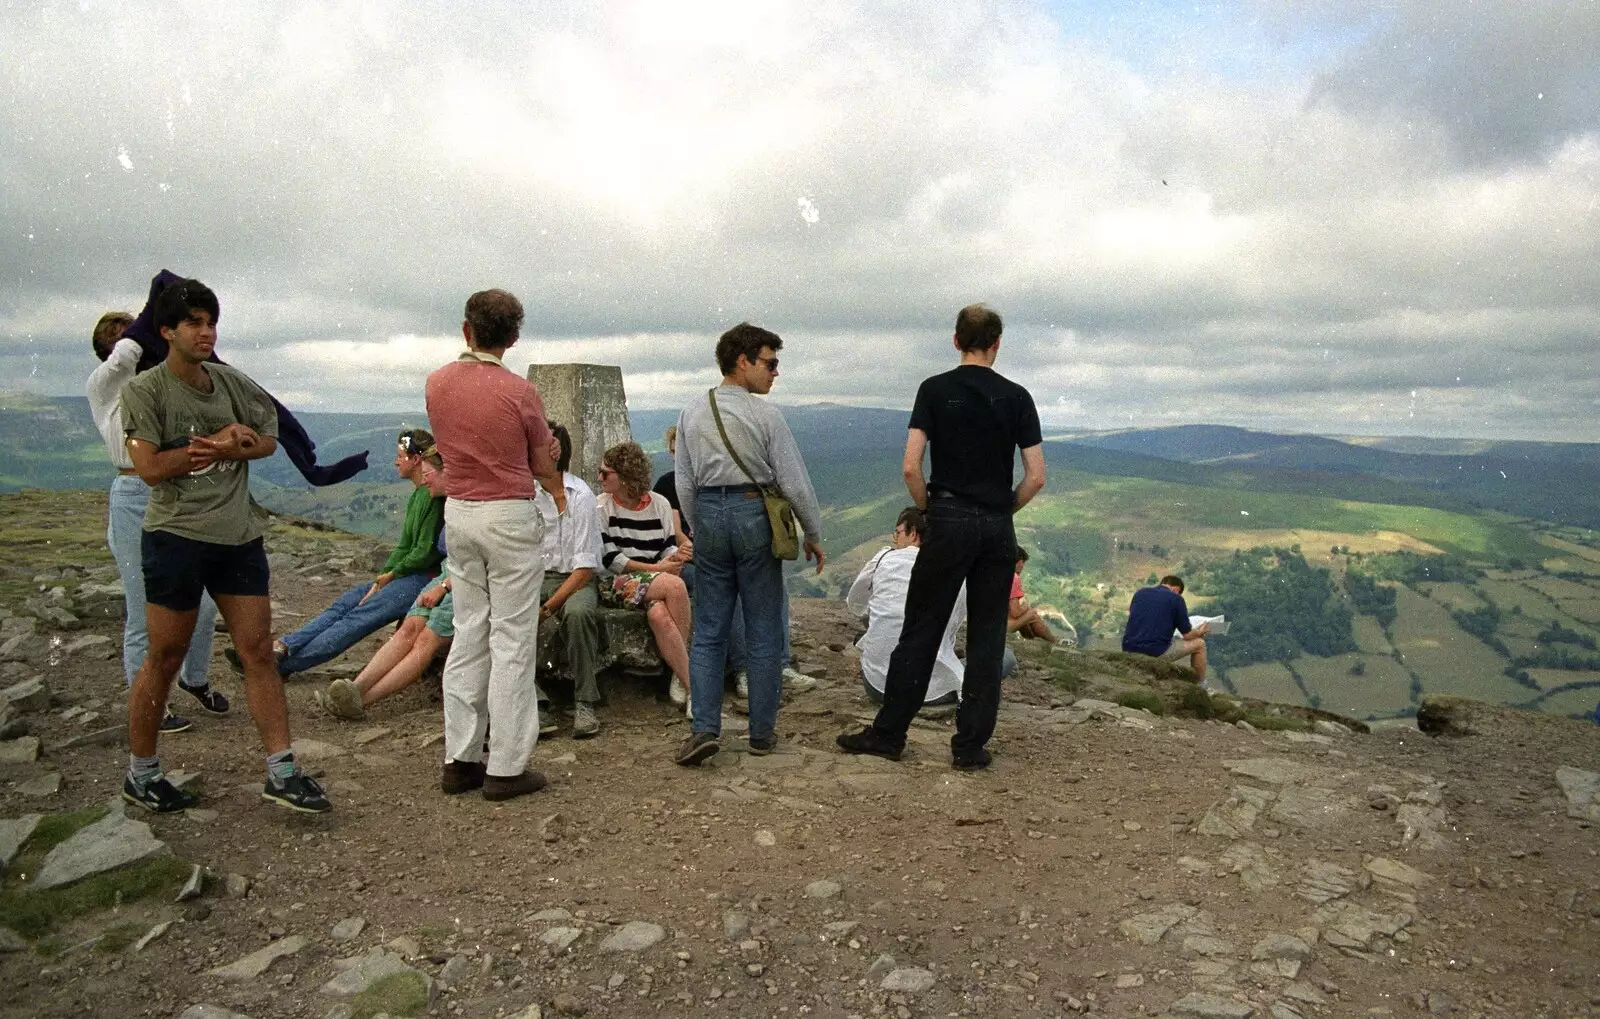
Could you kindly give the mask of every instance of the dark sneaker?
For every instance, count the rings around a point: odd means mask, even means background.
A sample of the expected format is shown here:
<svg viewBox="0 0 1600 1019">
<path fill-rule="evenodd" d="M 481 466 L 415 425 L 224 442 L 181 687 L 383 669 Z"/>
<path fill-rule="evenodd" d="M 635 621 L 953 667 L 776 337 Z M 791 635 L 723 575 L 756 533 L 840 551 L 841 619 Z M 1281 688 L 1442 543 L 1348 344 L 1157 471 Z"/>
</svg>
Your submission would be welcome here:
<svg viewBox="0 0 1600 1019">
<path fill-rule="evenodd" d="M 193 727 L 193 721 L 168 711 L 159 725 L 159 732 L 163 734 L 171 734 L 185 732 Z"/>
<path fill-rule="evenodd" d="M 753 756 L 764 756 L 772 754 L 776 747 L 776 737 L 759 738 L 751 737 L 748 740 L 748 753 Z"/>
<path fill-rule="evenodd" d="M 209 684 L 199 688 L 192 688 L 179 683 L 180 687 L 196 699 L 204 710 L 213 715 L 225 715 L 229 712 L 230 704 L 226 696 Z"/>
<path fill-rule="evenodd" d="M 967 771 L 978 771 L 988 768 L 992 761 L 992 756 L 986 749 L 980 747 L 975 751 L 967 754 L 953 755 L 952 765 L 956 770 Z"/>
<path fill-rule="evenodd" d="M 720 742 L 716 735 L 708 733 L 694 733 L 681 745 L 676 758 L 676 763 L 685 766 L 697 766 L 720 751 Z"/>
<path fill-rule="evenodd" d="M 451 760 L 444 764 L 441 775 L 441 791 L 447 795 L 456 795 L 480 788 L 485 784 L 486 766 L 482 762 L 472 763 Z"/>
<path fill-rule="evenodd" d="M 125 776 L 122 798 L 126 801 L 157 813 L 171 813 L 180 812 L 199 803 L 199 797 L 179 790 L 163 774 L 144 784 L 136 784 L 130 776 Z"/>
<path fill-rule="evenodd" d="M 881 737 L 872 726 L 867 726 L 857 733 L 845 733 L 836 737 L 836 744 L 848 753 L 877 756 L 897 762 L 901 757 L 903 750 L 890 744 Z"/>
<path fill-rule="evenodd" d="M 546 777 L 540 772 L 526 770 L 517 776 L 504 776 L 485 775 L 482 781 L 482 788 L 484 799 L 492 801 L 502 801 L 533 793 L 543 789 L 547 783 Z"/>
<path fill-rule="evenodd" d="M 269 778 L 262 791 L 262 799 L 297 811 L 309 813 L 323 813 L 331 810 L 331 805 L 319 784 L 299 769 L 281 781 Z"/>
</svg>

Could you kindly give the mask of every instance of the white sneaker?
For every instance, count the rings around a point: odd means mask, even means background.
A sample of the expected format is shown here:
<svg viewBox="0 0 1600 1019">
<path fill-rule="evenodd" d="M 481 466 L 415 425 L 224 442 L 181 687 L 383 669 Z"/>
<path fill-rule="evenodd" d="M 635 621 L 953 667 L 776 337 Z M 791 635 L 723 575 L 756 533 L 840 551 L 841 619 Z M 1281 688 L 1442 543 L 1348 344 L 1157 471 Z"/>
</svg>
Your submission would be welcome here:
<svg viewBox="0 0 1600 1019">
<path fill-rule="evenodd" d="M 741 699 L 748 699 L 749 693 L 749 684 L 748 675 L 745 670 L 739 670 L 736 674 L 736 686 L 737 696 Z"/>
<path fill-rule="evenodd" d="M 686 704 L 688 700 L 687 688 L 675 674 L 671 680 L 669 687 L 669 698 L 672 704 L 681 706 Z"/>
<path fill-rule="evenodd" d="M 799 672 L 791 667 L 785 667 L 782 671 L 782 679 L 784 687 L 793 692 L 802 692 L 810 690 L 817 686 L 817 679 Z"/>
<path fill-rule="evenodd" d="M 572 734 L 575 739 L 584 739 L 592 737 L 598 734 L 600 730 L 600 724 L 594 708 L 590 703 L 579 701 L 575 706 L 573 727 Z"/>
<path fill-rule="evenodd" d="M 692 703 L 686 702 L 684 706 L 685 712 L 685 716 L 692 724 L 693 720 L 693 710 Z"/>
</svg>

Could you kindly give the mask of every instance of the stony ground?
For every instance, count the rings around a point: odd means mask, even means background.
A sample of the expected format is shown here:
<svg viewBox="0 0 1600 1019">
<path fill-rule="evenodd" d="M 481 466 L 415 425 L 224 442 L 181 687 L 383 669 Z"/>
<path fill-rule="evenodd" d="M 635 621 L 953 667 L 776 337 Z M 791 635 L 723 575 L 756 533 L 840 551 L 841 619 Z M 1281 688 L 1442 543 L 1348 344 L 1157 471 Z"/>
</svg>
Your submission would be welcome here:
<svg viewBox="0 0 1600 1019">
<path fill-rule="evenodd" d="M 948 768 L 949 720 L 918 721 L 908 759 L 898 764 L 837 754 L 832 736 L 868 716 L 848 644 L 855 630 L 838 603 L 795 602 L 796 657 L 821 683 L 784 705 L 781 754 L 756 759 L 740 751 L 741 718 L 730 700 L 724 752 L 700 770 L 674 767 L 669 754 L 687 730 L 654 681 L 612 676 L 599 739 L 540 741 L 533 764 L 552 778 L 546 792 L 504 804 L 439 794 L 438 692 L 427 682 L 355 725 L 319 713 L 312 692 L 364 659 L 366 647 L 288 687 L 301 759 L 321 773 L 337 808 L 329 817 L 295 817 L 258 800 L 263 764 L 239 685 L 218 657 L 212 678 L 235 700 L 235 712 L 162 741 L 165 766 L 199 774 L 205 808 L 172 818 L 138 814 L 177 857 L 214 875 L 201 898 L 178 904 L 170 891 L 71 920 L 48 939 L 0 956 L 0 1016 L 176 1016 L 200 1002 L 256 1018 L 371 1014 L 371 999 L 334 997 L 344 961 L 381 949 L 354 973 L 416 970 L 437 992 L 428 1014 L 447 1016 L 1059 1016 L 1586 1016 L 1600 1014 L 1600 830 L 1572 816 L 1554 777 L 1558 766 L 1600 771 L 1600 730 L 1544 716 L 1513 717 L 1489 735 L 1437 740 L 1400 728 L 1365 734 L 1265 732 L 1078 701 L 1034 667 L 1008 686 L 989 773 L 963 775 Z M 104 804 L 118 790 L 126 749 L 91 735 L 122 720 L 117 624 L 108 617 L 110 562 L 95 547 L 104 525 L 96 495 L 0 499 L 7 539 L 0 547 L 0 687 L 42 676 L 50 704 L 21 715 L 40 757 L 0 766 L 0 819 Z M 358 539 L 281 526 L 273 532 L 275 595 L 285 627 L 318 609 L 369 565 L 370 547 Z M 147 930 L 171 921 L 148 945 L 104 951 L 93 940 L 113 929 Z M 223 968 L 265 948 L 253 966 Z"/>
</svg>

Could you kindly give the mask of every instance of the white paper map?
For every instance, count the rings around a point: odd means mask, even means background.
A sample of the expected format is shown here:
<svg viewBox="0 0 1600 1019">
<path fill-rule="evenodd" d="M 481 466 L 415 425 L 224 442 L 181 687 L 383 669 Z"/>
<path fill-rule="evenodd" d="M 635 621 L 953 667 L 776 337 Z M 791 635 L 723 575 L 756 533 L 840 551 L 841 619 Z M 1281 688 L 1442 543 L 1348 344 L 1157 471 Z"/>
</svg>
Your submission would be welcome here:
<svg viewBox="0 0 1600 1019">
<path fill-rule="evenodd" d="M 1229 631 L 1229 625 L 1224 616 L 1210 617 L 1192 616 L 1188 617 L 1192 629 L 1203 624 L 1210 624 L 1209 635 L 1214 636 L 1226 635 Z"/>
</svg>

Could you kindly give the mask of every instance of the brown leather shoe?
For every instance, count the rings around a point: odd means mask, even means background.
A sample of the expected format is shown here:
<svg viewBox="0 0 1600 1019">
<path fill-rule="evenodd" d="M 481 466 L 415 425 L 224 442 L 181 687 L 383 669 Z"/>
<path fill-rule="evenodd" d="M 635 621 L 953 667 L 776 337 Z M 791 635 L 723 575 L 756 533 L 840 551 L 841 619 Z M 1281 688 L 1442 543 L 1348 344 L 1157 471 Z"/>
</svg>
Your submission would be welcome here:
<svg viewBox="0 0 1600 1019">
<path fill-rule="evenodd" d="M 486 800 L 501 801 L 532 793 L 544 788 L 547 783 L 546 777 L 542 773 L 534 771 L 524 771 L 519 775 L 506 777 L 502 776 L 487 775 L 482 779 L 483 795 Z"/>
<path fill-rule="evenodd" d="M 480 788 L 485 785 L 486 766 L 483 762 L 470 763 L 451 760 L 446 762 L 441 772 L 441 791 L 447 795 L 456 795 Z"/>
</svg>

